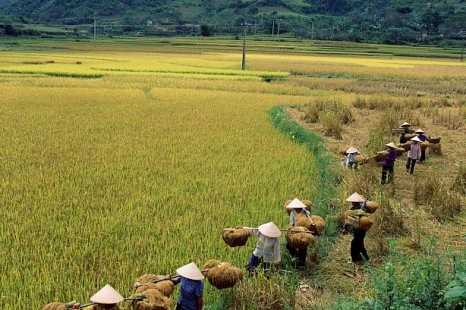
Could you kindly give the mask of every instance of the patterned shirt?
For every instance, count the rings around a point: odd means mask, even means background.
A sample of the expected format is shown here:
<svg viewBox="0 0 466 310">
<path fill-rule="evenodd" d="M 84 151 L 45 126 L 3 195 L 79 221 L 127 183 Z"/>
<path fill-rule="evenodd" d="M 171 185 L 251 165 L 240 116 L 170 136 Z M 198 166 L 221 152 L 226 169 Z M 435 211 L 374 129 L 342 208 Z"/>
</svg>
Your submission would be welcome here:
<svg viewBox="0 0 466 310">
<path fill-rule="evenodd" d="M 178 300 L 178 304 L 180 304 L 183 310 L 197 310 L 198 298 L 203 296 L 203 289 L 204 285 L 203 281 L 199 280 L 191 280 L 180 276 L 180 281 L 181 289 L 180 294 Z"/>
</svg>

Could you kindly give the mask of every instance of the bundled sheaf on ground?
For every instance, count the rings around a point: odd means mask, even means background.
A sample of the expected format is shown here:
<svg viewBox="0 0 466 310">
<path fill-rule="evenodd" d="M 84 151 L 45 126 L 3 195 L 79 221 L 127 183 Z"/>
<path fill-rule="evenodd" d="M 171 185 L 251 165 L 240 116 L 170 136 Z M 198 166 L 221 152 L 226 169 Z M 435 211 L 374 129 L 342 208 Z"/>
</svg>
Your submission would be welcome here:
<svg viewBox="0 0 466 310">
<path fill-rule="evenodd" d="M 247 243 L 248 238 L 252 235 L 251 231 L 249 229 L 241 228 L 236 228 L 232 229 L 228 228 L 222 231 L 222 237 L 226 244 L 230 246 L 230 247 L 243 246 Z"/>
<path fill-rule="evenodd" d="M 162 280 L 166 278 L 164 275 L 145 274 L 136 279 L 134 286 L 134 293 L 140 293 L 144 292 L 149 289 L 156 289 L 160 291 L 165 297 L 170 297 L 174 290 L 174 283 L 170 280 Z"/>
<path fill-rule="evenodd" d="M 244 275 L 241 269 L 230 264 L 226 262 L 221 262 L 215 259 L 211 259 L 206 262 L 202 268 L 207 269 L 205 275 L 207 279 L 211 285 L 218 289 L 222 289 L 234 287 L 238 282 L 242 280 Z"/>
<path fill-rule="evenodd" d="M 300 226 L 296 226 L 290 228 L 286 235 L 286 241 L 294 248 L 300 249 L 304 249 L 308 247 L 309 246 L 315 246 L 316 244 L 316 239 L 312 234 L 306 227 Z"/>
</svg>

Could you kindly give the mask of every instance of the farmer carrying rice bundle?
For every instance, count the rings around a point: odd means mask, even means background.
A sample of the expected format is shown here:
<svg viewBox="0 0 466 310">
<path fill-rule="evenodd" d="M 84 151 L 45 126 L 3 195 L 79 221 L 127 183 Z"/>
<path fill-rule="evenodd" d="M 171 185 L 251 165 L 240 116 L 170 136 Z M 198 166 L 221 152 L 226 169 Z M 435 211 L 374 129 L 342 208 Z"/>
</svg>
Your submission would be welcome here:
<svg viewBox="0 0 466 310">
<path fill-rule="evenodd" d="M 201 271 L 193 261 L 191 263 L 181 267 L 176 270 L 177 274 L 180 276 L 175 279 L 172 279 L 175 285 L 180 283 L 180 292 L 177 305 L 175 310 L 201 310 L 203 306 L 203 292 L 204 284 L 203 282 L 204 276 Z"/>
<path fill-rule="evenodd" d="M 270 269 L 274 265 L 278 265 L 281 261 L 281 257 L 279 237 L 281 233 L 280 229 L 272 222 L 271 222 L 261 225 L 257 228 L 242 227 L 252 231 L 252 235 L 258 237 L 258 241 L 255 249 L 251 255 L 250 259 L 248 263 L 245 267 L 250 272 L 255 272 L 257 267 L 262 264 L 264 269 Z"/>
<path fill-rule="evenodd" d="M 346 150 L 347 157 L 346 162 L 346 166 L 350 169 L 357 169 L 358 167 L 358 162 L 356 159 L 356 155 L 360 153 L 359 152 L 356 148 L 353 147 L 351 147 Z"/>
<path fill-rule="evenodd" d="M 382 172 L 381 183 L 382 185 L 393 181 L 394 168 L 394 164 L 397 157 L 397 147 L 393 142 L 389 142 L 391 143 L 386 144 L 389 153 L 382 163 Z"/>
<path fill-rule="evenodd" d="M 110 284 L 106 284 L 103 288 L 90 298 L 90 301 L 94 304 L 89 307 L 84 308 L 87 310 L 118 310 L 122 309 L 117 304 L 124 301 L 124 297 L 117 292 Z"/>
<path fill-rule="evenodd" d="M 295 198 L 291 203 L 286 206 L 287 209 L 291 209 L 290 218 L 290 227 L 303 226 L 297 224 L 297 219 L 298 215 L 301 215 L 309 220 L 312 226 L 314 222 L 311 217 L 310 212 L 305 209 L 306 205 L 297 198 Z M 307 254 L 307 247 L 303 247 L 299 248 L 293 247 L 287 239 L 286 247 L 291 256 L 297 261 L 297 266 L 300 267 L 305 266 Z M 310 236 L 307 238 L 311 238 Z"/>
</svg>

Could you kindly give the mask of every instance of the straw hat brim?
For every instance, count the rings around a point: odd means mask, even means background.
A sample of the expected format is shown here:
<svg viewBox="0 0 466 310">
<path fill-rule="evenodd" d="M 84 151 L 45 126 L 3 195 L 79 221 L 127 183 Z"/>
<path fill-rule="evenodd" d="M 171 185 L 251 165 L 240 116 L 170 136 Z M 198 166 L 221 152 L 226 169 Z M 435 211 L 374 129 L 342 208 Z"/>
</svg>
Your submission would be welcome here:
<svg viewBox="0 0 466 310">
<path fill-rule="evenodd" d="M 362 196 L 355 192 L 356 193 L 354 193 L 345 200 L 348 202 L 358 202 L 360 203 L 365 201 L 365 200 Z"/>
<path fill-rule="evenodd" d="M 280 230 L 279 229 L 273 222 L 270 222 L 259 226 L 258 229 L 260 233 L 268 237 L 275 238 L 280 236 L 281 234 Z"/>
<path fill-rule="evenodd" d="M 400 126 L 402 127 L 406 126 L 410 126 L 412 125 L 407 122 L 405 122 Z"/>
<path fill-rule="evenodd" d="M 203 274 L 194 262 L 190 263 L 177 269 L 176 272 L 181 276 L 188 279 L 193 280 L 203 280 L 204 278 Z"/>
<path fill-rule="evenodd" d="M 423 142 L 417 137 L 418 136 L 414 137 L 411 139 L 409 140 L 413 141 L 418 142 Z"/>
<path fill-rule="evenodd" d="M 397 146 L 392 142 L 389 143 L 385 145 L 391 148 L 397 148 Z"/>
<path fill-rule="evenodd" d="M 347 154 L 358 153 L 360 152 L 356 149 L 357 148 L 351 147 L 347 149 L 346 152 Z"/>
<path fill-rule="evenodd" d="M 423 133 L 425 132 L 421 129 L 419 129 L 414 132 L 416 133 Z"/>
<path fill-rule="evenodd" d="M 296 197 L 293 201 L 286 206 L 287 209 L 302 209 L 306 208 L 306 205 L 297 198 Z"/>
<path fill-rule="evenodd" d="M 113 287 L 108 284 L 107 284 L 100 290 L 94 295 L 90 298 L 90 301 L 97 304 L 116 304 L 122 302 L 125 298 L 117 292 Z"/>
</svg>

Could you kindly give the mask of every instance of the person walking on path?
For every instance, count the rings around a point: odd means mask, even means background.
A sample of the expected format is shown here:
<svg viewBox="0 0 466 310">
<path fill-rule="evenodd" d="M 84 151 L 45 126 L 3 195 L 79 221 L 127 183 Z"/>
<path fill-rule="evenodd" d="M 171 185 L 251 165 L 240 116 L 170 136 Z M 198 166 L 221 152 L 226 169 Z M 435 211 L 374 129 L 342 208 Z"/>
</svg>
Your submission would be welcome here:
<svg viewBox="0 0 466 310">
<path fill-rule="evenodd" d="M 251 229 L 253 235 L 259 239 L 247 265 L 244 267 L 250 272 L 255 272 L 257 267 L 262 263 L 263 269 L 270 269 L 274 265 L 281 263 L 281 257 L 279 237 L 281 233 L 280 229 L 272 222 L 270 222 L 259 226 L 256 230 L 256 228 L 243 227 L 247 229 Z"/>
<path fill-rule="evenodd" d="M 386 144 L 389 153 L 382 163 L 382 172 L 381 183 L 382 185 L 393 182 L 394 167 L 394 164 L 397 157 L 396 146 L 393 142 L 389 142 L 391 143 Z"/>
<path fill-rule="evenodd" d="M 412 176 L 416 162 L 416 161 L 420 159 L 422 155 L 421 142 L 421 141 L 417 136 L 409 140 L 413 141 L 408 152 L 406 165 L 406 169 Z"/>
<path fill-rule="evenodd" d="M 352 232 L 354 237 L 351 243 L 350 252 L 351 258 L 353 263 L 363 263 L 369 261 L 369 257 L 366 249 L 364 244 L 364 240 L 366 235 L 366 231 L 352 226 Z M 352 205 L 350 210 L 356 210 L 360 209 L 364 210 L 366 199 L 357 193 L 355 192 L 345 200 L 348 202 L 351 202 Z"/>
<path fill-rule="evenodd" d="M 405 122 L 399 127 L 403 128 L 405 134 L 407 134 L 412 133 L 412 129 L 409 127 L 412 125 L 407 122 Z"/>
<path fill-rule="evenodd" d="M 415 132 L 420 141 L 423 142 L 427 141 L 428 138 L 424 131 L 421 129 L 417 129 Z M 420 162 L 424 162 L 426 158 L 426 149 L 422 150 L 422 146 L 421 149 L 421 157 L 419 161 Z"/>
<path fill-rule="evenodd" d="M 357 169 L 358 165 L 358 163 L 355 157 L 359 152 L 356 148 L 352 147 L 351 147 L 346 150 L 347 157 L 346 162 L 346 166 L 350 169 Z"/>
</svg>

